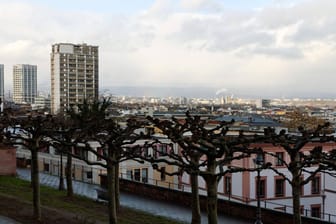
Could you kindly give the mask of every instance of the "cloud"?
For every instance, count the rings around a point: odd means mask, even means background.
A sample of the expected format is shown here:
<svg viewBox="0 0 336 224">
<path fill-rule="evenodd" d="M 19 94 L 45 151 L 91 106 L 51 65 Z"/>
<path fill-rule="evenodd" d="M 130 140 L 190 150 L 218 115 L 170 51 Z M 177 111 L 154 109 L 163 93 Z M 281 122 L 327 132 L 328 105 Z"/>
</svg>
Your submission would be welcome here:
<svg viewBox="0 0 336 224">
<path fill-rule="evenodd" d="M 223 6 L 220 2 L 213 0 L 181 0 L 180 5 L 183 9 L 193 11 L 199 11 L 214 12 L 218 12 L 223 10 Z"/>
<path fill-rule="evenodd" d="M 292 4 L 275 3 L 256 9 L 228 9 L 220 1 L 210 0 L 157 0 L 147 9 L 124 15 L 99 11 L 53 8 L 46 5 L 30 4 L 25 1 L 0 1 L 0 24 L 2 31 L 0 38 L 0 57 L 6 68 L 6 85 L 11 87 L 11 65 L 19 63 L 38 64 L 38 82 L 46 86 L 50 85 L 50 50 L 53 43 L 65 42 L 80 43 L 84 42 L 99 46 L 100 54 L 100 86 L 110 85 L 201 86 L 212 86 L 219 90 L 223 86 L 231 90 L 241 88 L 255 91 L 267 88 L 271 90 L 292 91 L 296 83 L 306 83 L 296 88 L 303 91 L 314 87 L 315 82 L 321 88 L 331 91 L 336 80 L 334 66 L 336 58 L 336 15 L 336 1 L 332 0 L 313 1 L 309 0 L 296 1 Z"/>
<path fill-rule="evenodd" d="M 280 47 L 282 48 L 270 47 L 259 46 L 251 49 L 249 49 L 251 50 L 243 53 L 248 54 L 261 54 L 266 56 L 275 57 L 280 57 L 284 59 L 285 60 L 289 60 L 298 58 L 302 58 L 304 56 L 301 50 L 295 47 Z"/>
</svg>

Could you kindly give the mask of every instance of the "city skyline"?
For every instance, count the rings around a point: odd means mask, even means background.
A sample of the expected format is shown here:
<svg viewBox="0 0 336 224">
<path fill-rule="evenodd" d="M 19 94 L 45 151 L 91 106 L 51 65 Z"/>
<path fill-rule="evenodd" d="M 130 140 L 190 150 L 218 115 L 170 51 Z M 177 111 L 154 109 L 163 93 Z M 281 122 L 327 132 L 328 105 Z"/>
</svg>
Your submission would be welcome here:
<svg viewBox="0 0 336 224">
<path fill-rule="evenodd" d="M 52 44 L 66 42 L 78 44 L 87 43 L 99 46 L 100 52 L 100 89 L 116 86 L 141 86 L 189 88 L 202 88 L 225 89 L 229 93 L 242 92 L 246 95 L 265 97 L 269 96 L 328 97 L 336 97 L 333 84 L 336 80 L 334 62 L 336 58 L 336 18 L 334 14 L 336 2 L 332 0 L 310 1 L 306 0 L 294 1 L 254 1 L 202 0 L 166 0 L 116 1 L 51 1 L 33 0 L 29 1 L 17 0 L 5 0 L 0 2 L 0 17 L 3 35 L 0 39 L 0 63 L 5 65 L 5 92 L 12 88 L 11 67 L 16 64 L 38 64 L 38 90 L 50 89 L 50 52 Z"/>
</svg>

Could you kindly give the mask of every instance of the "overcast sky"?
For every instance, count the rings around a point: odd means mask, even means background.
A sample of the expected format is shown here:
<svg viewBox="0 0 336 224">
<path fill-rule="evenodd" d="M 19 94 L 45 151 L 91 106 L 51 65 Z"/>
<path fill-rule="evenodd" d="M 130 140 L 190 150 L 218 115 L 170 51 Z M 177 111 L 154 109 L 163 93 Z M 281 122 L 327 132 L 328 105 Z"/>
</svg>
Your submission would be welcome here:
<svg viewBox="0 0 336 224">
<path fill-rule="evenodd" d="M 50 53 L 52 44 L 61 42 L 86 43 L 99 46 L 100 62 L 100 86 L 146 86 L 213 87 L 217 89 L 226 89 L 229 93 L 233 89 L 242 89 L 247 93 L 262 95 L 268 93 L 283 95 L 297 94 L 297 96 L 319 96 L 323 94 L 336 97 L 336 0 L 175 0 L 0 0 L 0 63 L 5 65 L 5 86 L 7 90 L 12 87 L 12 65 L 25 63 L 38 65 L 38 89 L 47 89 L 50 85 Z"/>
</svg>

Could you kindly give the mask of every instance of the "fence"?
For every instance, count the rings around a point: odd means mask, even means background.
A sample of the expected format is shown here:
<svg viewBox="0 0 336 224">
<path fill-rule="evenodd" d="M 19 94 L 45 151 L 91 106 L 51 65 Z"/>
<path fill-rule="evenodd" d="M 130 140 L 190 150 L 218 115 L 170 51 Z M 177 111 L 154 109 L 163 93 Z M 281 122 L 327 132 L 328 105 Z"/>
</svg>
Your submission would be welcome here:
<svg viewBox="0 0 336 224">
<path fill-rule="evenodd" d="M 320 211 L 316 211 L 309 209 L 301 209 L 301 214 L 302 216 L 312 218 L 319 219 L 330 222 L 331 223 L 335 223 L 336 221 L 336 216 L 335 214 L 325 213 Z M 264 202 L 263 200 L 264 208 L 270 208 L 274 209 L 275 205 L 276 206 L 276 210 L 282 211 L 282 212 L 290 214 L 293 214 L 293 206 L 286 205 L 269 201 L 265 200 Z"/>
<path fill-rule="evenodd" d="M 101 180 L 100 174 L 106 174 L 106 169 L 89 165 L 77 159 L 73 159 L 72 172 L 72 176 L 73 180 L 94 184 L 100 184 Z M 60 155 L 53 155 L 46 153 L 39 153 L 39 162 L 40 171 L 51 175 L 60 176 L 61 166 L 63 174 L 65 175 L 66 159 L 65 155 L 63 158 L 63 162 L 61 163 Z M 127 173 L 123 173 L 119 173 L 119 178 L 153 186 L 162 187 L 183 192 L 190 193 L 192 188 L 187 184 L 170 182 L 151 178 L 137 179 L 133 176 L 130 177 Z M 336 215 L 322 212 L 315 212 L 309 209 L 302 209 L 301 214 L 305 217 L 313 218 L 330 222 L 336 222 Z M 262 201 L 264 209 L 271 209 L 278 208 L 275 210 L 288 214 L 293 214 L 293 207 L 287 205 L 264 200 Z M 218 198 L 241 203 L 248 205 L 252 202 L 256 202 L 256 199 L 239 196 L 237 195 L 218 193 Z M 30 165 L 30 160 L 31 156 L 28 150 L 17 149 L 17 159 L 26 160 L 22 164 L 26 166 Z M 200 188 L 199 191 L 200 195 L 206 195 L 206 190 Z"/>
</svg>

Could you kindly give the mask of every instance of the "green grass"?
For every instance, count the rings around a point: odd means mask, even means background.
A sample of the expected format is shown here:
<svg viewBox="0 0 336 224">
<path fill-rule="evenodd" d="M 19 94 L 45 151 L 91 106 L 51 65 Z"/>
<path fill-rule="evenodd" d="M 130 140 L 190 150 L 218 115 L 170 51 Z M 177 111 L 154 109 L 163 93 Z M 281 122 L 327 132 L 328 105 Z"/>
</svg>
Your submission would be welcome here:
<svg viewBox="0 0 336 224">
<path fill-rule="evenodd" d="M 74 214 L 82 220 L 92 220 L 86 223 L 95 223 L 93 221 L 108 222 L 107 209 L 107 205 L 81 196 L 75 196 L 71 199 L 67 198 L 65 191 L 61 191 L 45 186 L 41 186 L 41 202 L 42 206 L 45 206 Z M 148 224 L 152 223 L 169 224 L 178 224 L 179 222 L 162 217 L 150 214 L 140 211 L 122 207 L 118 213 L 118 222 L 121 224 Z M 10 195 L 25 201 L 32 201 L 32 190 L 29 182 L 13 177 L 8 177 L 0 176 L 0 193 L 3 194 Z"/>
</svg>

